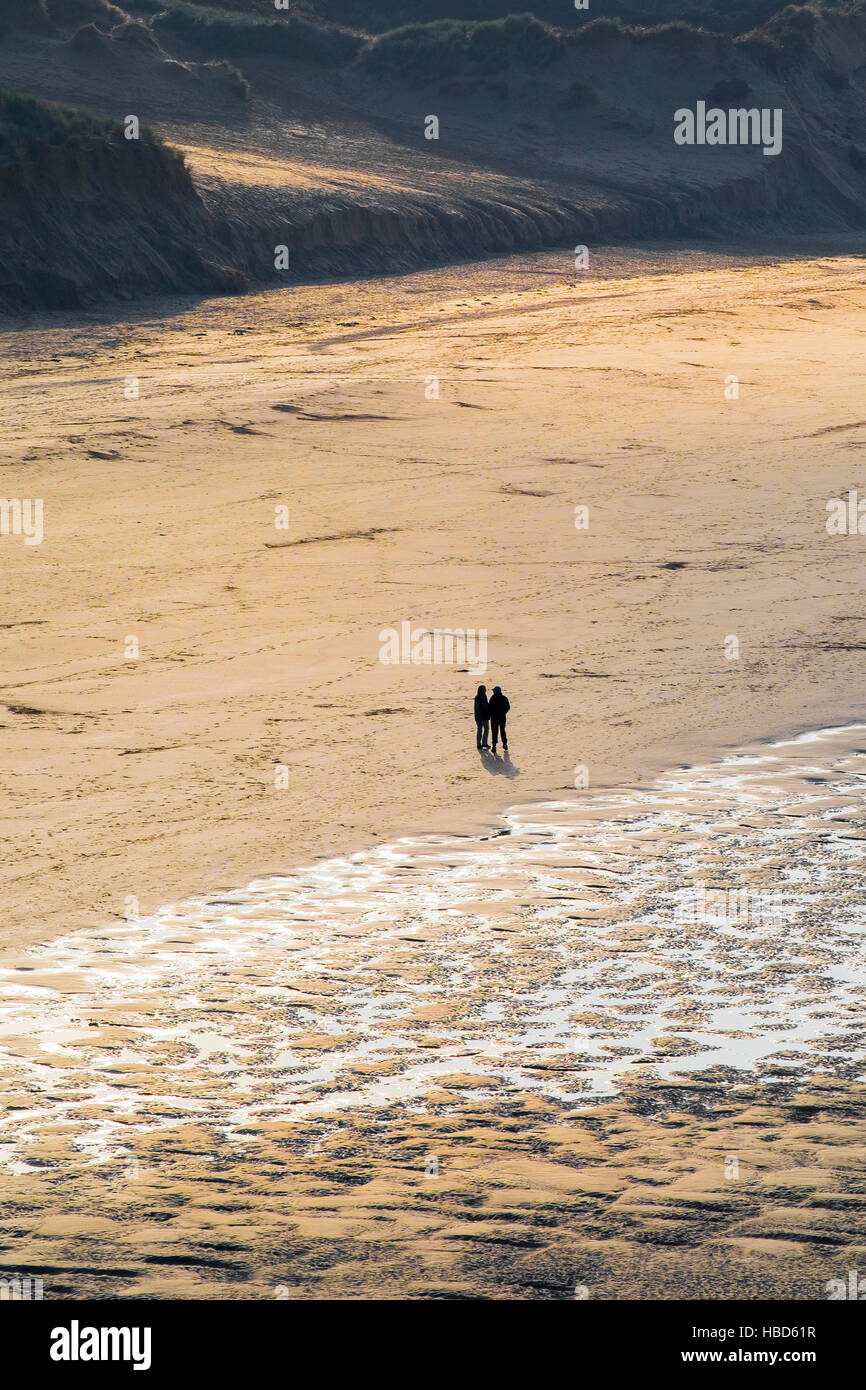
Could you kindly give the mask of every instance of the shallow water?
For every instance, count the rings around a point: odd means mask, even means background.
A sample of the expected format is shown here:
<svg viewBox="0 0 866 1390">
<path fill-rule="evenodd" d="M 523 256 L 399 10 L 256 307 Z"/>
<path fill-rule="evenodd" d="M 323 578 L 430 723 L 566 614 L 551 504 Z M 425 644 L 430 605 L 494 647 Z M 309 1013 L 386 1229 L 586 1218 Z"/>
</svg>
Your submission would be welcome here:
<svg viewBox="0 0 866 1390">
<path fill-rule="evenodd" d="M 458 1095 L 500 1097 L 531 1091 L 574 1106 L 614 1093 L 627 1073 L 673 1076 L 730 1069 L 769 1080 L 825 1074 L 862 1080 L 866 1071 L 866 869 L 866 724 L 748 749 L 715 765 L 674 770 L 641 790 L 578 792 L 569 800 L 515 808 L 486 835 L 406 838 L 345 859 L 333 859 L 220 896 L 190 900 L 145 918 L 69 935 L 25 954 L 0 954 L 0 1063 L 7 1107 L 0 1122 L 0 1164 L 26 1172 L 33 1143 L 48 1132 L 70 1136 L 82 1163 L 120 1155 L 133 1131 L 195 1120 L 240 1145 L 249 1124 L 402 1101 L 418 1108 L 455 1105 Z"/>
</svg>

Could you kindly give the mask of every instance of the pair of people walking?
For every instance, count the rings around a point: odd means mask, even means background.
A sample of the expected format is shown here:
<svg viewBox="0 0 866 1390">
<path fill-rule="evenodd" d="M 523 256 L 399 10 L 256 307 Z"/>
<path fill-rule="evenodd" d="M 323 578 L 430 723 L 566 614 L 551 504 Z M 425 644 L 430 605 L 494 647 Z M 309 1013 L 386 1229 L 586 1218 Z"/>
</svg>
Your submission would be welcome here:
<svg viewBox="0 0 866 1390">
<path fill-rule="evenodd" d="M 474 714 L 477 731 L 477 746 L 479 750 L 488 748 L 488 730 L 492 728 L 492 749 L 496 752 L 497 742 L 500 735 L 504 751 L 508 749 L 506 729 L 506 717 L 510 707 L 510 703 L 499 686 L 494 687 L 492 694 L 488 700 L 485 685 L 479 685 L 474 702 Z"/>
</svg>

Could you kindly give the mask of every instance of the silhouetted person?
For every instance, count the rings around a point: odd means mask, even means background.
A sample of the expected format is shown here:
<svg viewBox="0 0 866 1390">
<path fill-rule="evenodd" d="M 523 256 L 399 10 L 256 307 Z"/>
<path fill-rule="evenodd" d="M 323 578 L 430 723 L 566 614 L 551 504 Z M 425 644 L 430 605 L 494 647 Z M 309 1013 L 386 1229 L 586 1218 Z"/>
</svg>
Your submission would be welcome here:
<svg viewBox="0 0 866 1390">
<path fill-rule="evenodd" d="M 499 686 L 495 686 L 488 703 L 488 711 L 491 724 L 492 738 L 492 748 L 495 753 L 497 745 L 497 738 L 501 735 L 503 748 L 506 752 L 508 748 L 506 729 L 506 717 L 510 707 L 510 703 Z"/>
<path fill-rule="evenodd" d="M 474 714 L 477 730 L 477 749 L 488 748 L 489 708 L 485 685 L 479 685 L 474 701 Z"/>
</svg>

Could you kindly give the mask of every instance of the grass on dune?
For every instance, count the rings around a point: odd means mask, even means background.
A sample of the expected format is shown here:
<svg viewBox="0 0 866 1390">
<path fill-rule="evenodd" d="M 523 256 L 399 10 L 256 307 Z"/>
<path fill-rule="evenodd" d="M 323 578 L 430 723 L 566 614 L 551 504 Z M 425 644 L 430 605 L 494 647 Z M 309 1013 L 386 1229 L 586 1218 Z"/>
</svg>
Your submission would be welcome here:
<svg viewBox="0 0 866 1390">
<path fill-rule="evenodd" d="M 344 29 L 315 23 L 286 11 L 273 20 L 250 13 L 183 3 L 172 4 L 153 20 L 156 33 L 183 38 L 202 46 L 219 57 L 231 58 L 255 54 L 266 55 L 273 54 L 335 66 L 343 64 L 354 56 L 363 41 L 360 37 Z"/>
<path fill-rule="evenodd" d="M 384 75 L 409 75 L 425 80 L 448 75 L 457 71 L 473 71 L 480 74 L 497 72 L 513 64 L 523 66 L 544 66 L 562 55 L 568 45 L 565 38 L 527 13 L 479 23 L 446 19 L 427 24 L 407 25 L 384 33 L 366 45 L 360 56 L 360 64 L 370 71 Z"/>
<path fill-rule="evenodd" d="M 85 110 L 48 102 L 0 87 L 0 164 L 7 166 L 25 159 L 51 147 L 58 149 L 77 147 L 95 140 L 123 140 L 123 126 L 119 121 L 99 116 Z M 142 129 L 141 140 L 147 143 L 160 143 L 150 132 Z"/>
</svg>

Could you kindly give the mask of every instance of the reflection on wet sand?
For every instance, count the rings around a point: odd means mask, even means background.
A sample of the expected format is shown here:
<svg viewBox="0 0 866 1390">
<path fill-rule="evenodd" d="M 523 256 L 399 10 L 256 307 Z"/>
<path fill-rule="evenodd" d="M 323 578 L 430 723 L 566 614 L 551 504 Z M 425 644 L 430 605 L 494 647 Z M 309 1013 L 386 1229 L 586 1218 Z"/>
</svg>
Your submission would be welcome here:
<svg viewBox="0 0 866 1390">
<path fill-rule="evenodd" d="M 866 907 L 863 902 L 865 725 L 752 748 L 717 765 L 673 771 L 647 789 L 580 793 L 568 801 L 515 807 L 489 835 L 406 839 L 250 884 L 245 890 L 183 903 L 141 920 L 73 934 L 23 954 L 1 956 L 0 1045 L 7 1105 L 0 1129 L 0 1157 L 11 1172 L 26 1172 L 32 1143 L 61 1123 L 82 1164 L 124 1154 L 133 1134 L 195 1122 L 230 1140 L 251 1124 L 402 1104 L 419 1115 L 459 1077 L 462 1100 L 503 1103 L 517 1094 L 578 1107 L 593 1104 L 648 1074 L 664 1081 L 697 1073 L 713 1081 L 740 1074 L 772 1083 L 822 1076 L 857 1082 L 863 1075 Z M 721 889 L 733 901 L 771 902 L 773 913 L 694 914 Z"/>
</svg>

